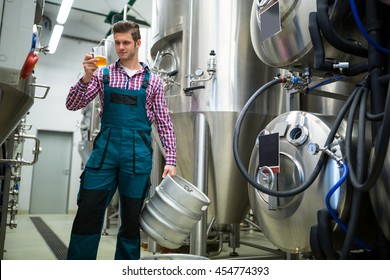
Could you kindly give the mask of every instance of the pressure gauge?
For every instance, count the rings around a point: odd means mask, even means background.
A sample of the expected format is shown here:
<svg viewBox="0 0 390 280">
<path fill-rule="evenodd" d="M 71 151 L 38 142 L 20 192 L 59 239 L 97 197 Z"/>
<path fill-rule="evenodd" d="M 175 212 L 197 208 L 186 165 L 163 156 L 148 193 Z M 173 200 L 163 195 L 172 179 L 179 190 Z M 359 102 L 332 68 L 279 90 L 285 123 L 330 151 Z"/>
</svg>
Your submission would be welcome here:
<svg viewBox="0 0 390 280">
<path fill-rule="evenodd" d="M 204 73 L 203 69 L 199 67 L 196 69 L 195 70 L 195 75 L 199 77 L 201 77 Z"/>
</svg>

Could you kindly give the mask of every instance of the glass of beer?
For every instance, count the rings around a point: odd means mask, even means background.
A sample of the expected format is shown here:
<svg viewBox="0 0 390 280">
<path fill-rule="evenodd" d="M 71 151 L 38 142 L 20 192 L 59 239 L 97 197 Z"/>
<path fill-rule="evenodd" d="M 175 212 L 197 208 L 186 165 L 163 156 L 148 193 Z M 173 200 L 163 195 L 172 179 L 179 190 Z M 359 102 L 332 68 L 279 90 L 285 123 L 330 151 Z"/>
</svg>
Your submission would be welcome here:
<svg viewBox="0 0 390 280">
<path fill-rule="evenodd" d="M 107 63 L 107 59 L 106 50 L 104 45 L 100 45 L 92 48 L 93 55 L 94 57 L 99 59 L 99 61 L 94 64 L 99 67 L 105 67 Z"/>
</svg>

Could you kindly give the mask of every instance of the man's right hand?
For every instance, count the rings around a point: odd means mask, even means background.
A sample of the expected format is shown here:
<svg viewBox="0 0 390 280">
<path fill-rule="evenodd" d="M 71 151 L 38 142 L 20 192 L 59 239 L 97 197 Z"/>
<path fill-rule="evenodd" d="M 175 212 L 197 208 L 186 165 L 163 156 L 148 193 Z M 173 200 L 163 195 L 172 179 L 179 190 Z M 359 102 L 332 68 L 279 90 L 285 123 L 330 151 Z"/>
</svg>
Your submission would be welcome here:
<svg viewBox="0 0 390 280">
<path fill-rule="evenodd" d="M 82 78 L 83 83 L 87 83 L 92 79 L 93 75 L 93 74 L 98 68 L 95 63 L 99 60 L 98 59 L 93 57 L 94 56 L 90 53 L 87 53 L 84 59 L 83 64 L 85 74 L 84 75 Z"/>
</svg>

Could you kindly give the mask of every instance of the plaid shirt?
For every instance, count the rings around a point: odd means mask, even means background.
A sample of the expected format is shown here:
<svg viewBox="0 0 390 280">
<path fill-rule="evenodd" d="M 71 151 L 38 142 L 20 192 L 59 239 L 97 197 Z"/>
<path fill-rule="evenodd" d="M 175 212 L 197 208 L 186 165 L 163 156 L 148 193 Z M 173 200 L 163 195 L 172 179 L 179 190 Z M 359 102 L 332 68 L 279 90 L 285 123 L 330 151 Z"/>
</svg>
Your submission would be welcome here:
<svg viewBox="0 0 390 280">
<path fill-rule="evenodd" d="M 165 151 L 166 161 L 166 165 L 176 165 L 176 138 L 170 116 L 169 116 L 164 95 L 163 83 L 161 79 L 152 73 L 150 73 L 149 84 L 146 91 L 146 110 L 148 119 L 152 123 L 156 122 L 157 131 L 159 135 L 162 145 Z M 93 78 L 88 84 L 84 84 L 80 79 L 75 85 L 71 87 L 66 100 L 66 109 L 75 111 L 85 107 L 99 94 L 101 105 L 101 113 L 103 112 L 104 104 L 103 102 L 104 88 L 102 80 L 103 72 L 101 68 L 94 72 Z M 140 70 L 130 78 L 117 60 L 116 62 L 108 66 L 110 77 L 110 86 L 132 90 L 137 90 L 141 87 L 144 76 L 145 69 L 147 68 L 146 64 L 142 63 L 144 70 Z"/>
</svg>

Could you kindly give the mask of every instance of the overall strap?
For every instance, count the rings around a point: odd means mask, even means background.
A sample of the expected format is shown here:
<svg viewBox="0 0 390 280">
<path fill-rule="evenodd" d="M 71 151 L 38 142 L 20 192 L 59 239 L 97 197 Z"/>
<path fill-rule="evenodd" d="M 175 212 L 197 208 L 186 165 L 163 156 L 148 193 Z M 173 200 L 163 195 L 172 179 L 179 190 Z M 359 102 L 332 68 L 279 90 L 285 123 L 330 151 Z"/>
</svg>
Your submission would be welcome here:
<svg viewBox="0 0 390 280">
<path fill-rule="evenodd" d="M 109 83 L 109 69 L 106 67 L 104 67 L 103 70 L 103 81 L 104 85 L 107 85 L 108 87 Z"/>
<path fill-rule="evenodd" d="M 142 84 L 141 88 L 145 90 L 147 89 L 149 80 L 150 74 L 149 70 L 145 69 L 145 74 Z"/>
</svg>

